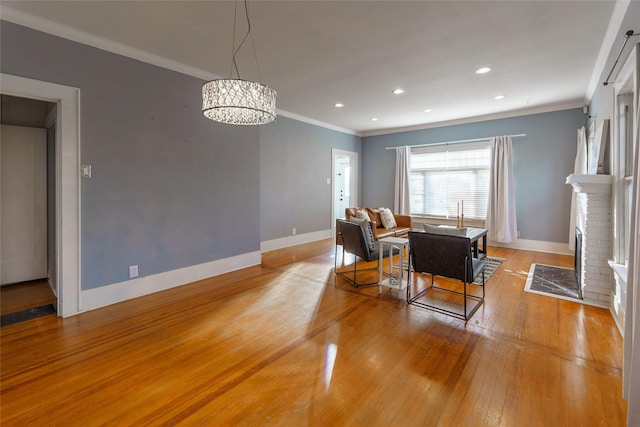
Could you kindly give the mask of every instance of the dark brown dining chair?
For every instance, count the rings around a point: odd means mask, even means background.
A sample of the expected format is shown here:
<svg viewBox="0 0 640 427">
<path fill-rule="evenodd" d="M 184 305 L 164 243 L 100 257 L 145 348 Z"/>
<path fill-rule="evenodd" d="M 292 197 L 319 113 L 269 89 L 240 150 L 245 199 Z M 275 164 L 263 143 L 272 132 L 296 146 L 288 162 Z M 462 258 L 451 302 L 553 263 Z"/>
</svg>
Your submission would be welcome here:
<svg viewBox="0 0 640 427">
<path fill-rule="evenodd" d="M 358 224 L 349 221 L 337 220 L 337 225 L 342 241 L 343 251 L 353 255 L 355 259 L 353 265 L 353 270 L 345 271 L 339 271 L 337 267 L 337 248 L 334 261 L 334 272 L 348 280 L 356 287 L 372 285 L 378 284 L 378 280 L 366 282 L 358 282 L 357 277 L 359 272 L 378 270 L 379 266 L 379 254 L 380 248 L 378 242 L 373 240 L 373 237 L 365 232 L 364 227 Z M 367 262 L 376 261 L 376 267 L 358 269 L 358 259 Z"/>
<path fill-rule="evenodd" d="M 447 235 L 433 234 L 425 232 L 409 232 L 410 255 L 409 260 L 409 285 L 407 289 L 407 303 L 447 314 L 467 320 L 473 315 L 484 301 L 485 293 L 484 272 L 485 262 L 472 257 L 471 243 L 469 238 Z M 441 291 L 451 293 L 455 295 L 454 301 L 460 300 L 461 310 L 456 310 L 449 303 L 438 305 L 437 298 L 425 298 L 429 293 Z M 414 284 L 411 279 L 411 274 L 431 274 L 431 284 L 412 297 L 411 293 Z M 434 280 L 435 275 L 458 280 L 463 282 L 462 292 L 454 289 L 437 286 Z M 482 286 L 482 297 L 469 292 L 471 286 Z M 482 274 L 482 285 L 473 285 L 474 280 Z"/>
</svg>

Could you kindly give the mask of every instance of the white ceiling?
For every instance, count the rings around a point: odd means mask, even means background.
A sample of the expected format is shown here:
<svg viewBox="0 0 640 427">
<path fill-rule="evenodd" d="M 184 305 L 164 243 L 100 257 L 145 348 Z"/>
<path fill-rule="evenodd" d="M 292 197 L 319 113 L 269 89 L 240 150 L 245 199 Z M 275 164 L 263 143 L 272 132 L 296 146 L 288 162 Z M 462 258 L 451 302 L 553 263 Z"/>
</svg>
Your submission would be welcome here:
<svg viewBox="0 0 640 427">
<path fill-rule="evenodd" d="M 362 134 L 382 133 L 390 129 L 405 128 L 505 114 L 519 110 L 529 111 L 575 107 L 585 104 L 596 64 L 615 5 L 612 1 L 477 1 L 250 1 L 249 9 L 261 81 L 278 91 L 277 108 L 286 116 L 308 119 Z M 2 1 L 2 18 L 192 74 L 204 79 L 230 76 L 234 3 L 225 1 Z M 250 44 L 244 46 L 237 58 L 241 78 L 254 80 L 258 78 Z M 487 65 L 493 70 L 486 75 L 475 75 L 474 70 Z M 246 30 L 245 22 L 239 22 L 236 39 Z M 404 88 L 405 94 L 393 95 L 394 88 Z M 333 107 L 337 101 L 345 104 L 340 109 Z M 494 96 L 504 94 L 504 99 L 497 101 Z"/>
</svg>

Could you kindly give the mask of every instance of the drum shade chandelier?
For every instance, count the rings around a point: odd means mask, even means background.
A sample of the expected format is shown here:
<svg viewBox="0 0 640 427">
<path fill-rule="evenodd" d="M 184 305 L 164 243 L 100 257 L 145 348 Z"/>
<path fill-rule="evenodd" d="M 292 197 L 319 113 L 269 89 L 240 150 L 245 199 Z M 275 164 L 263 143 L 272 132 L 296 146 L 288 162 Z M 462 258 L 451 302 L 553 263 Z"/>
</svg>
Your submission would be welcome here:
<svg viewBox="0 0 640 427">
<path fill-rule="evenodd" d="M 248 10 L 247 0 L 244 0 L 244 9 L 248 27 L 247 32 L 237 48 L 235 46 L 235 33 L 237 10 L 237 2 L 234 14 L 234 32 L 232 46 L 232 66 L 229 79 L 219 79 L 206 82 L 202 87 L 202 110 L 205 117 L 218 122 L 236 125 L 258 125 L 272 122 L 276 117 L 276 91 L 261 83 L 241 79 L 236 61 L 236 55 L 249 38 L 253 48 L 253 52 L 260 81 L 260 74 L 252 36 Z M 233 70 L 238 78 L 233 78 Z"/>
</svg>

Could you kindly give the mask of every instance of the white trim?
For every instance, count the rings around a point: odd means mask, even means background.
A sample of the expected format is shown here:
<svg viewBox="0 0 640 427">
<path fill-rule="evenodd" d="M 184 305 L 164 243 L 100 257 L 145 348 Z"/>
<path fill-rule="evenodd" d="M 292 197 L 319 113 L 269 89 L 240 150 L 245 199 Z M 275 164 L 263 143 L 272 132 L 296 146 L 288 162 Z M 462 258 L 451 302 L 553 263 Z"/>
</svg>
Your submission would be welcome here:
<svg viewBox="0 0 640 427">
<path fill-rule="evenodd" d="M 261 252 L 266 252 L 284 248 L 301 244 L 308 243 L 333 237 L 331 229 L 319 231 L 281 238 L 261 242 L 260 248 Z"/>
<path fill-rule="evenodd" d="M 331 216 L 331 236 L 335 235 L 336 219 L 335 215 L 336 181 L 335 177 L 336 175 L 335 165 L 336 161 L 336 156 L 346 156 L 350 158 L 350 162 L 353 166 L 352 174 L 353 176 L 353 197 L 351 200 L 351 206 L 359 206 L 359 157 L 357 152 L 350 151 L 332 148 L 331 153 Z"/>
<path fill-rule="evenodd" d="M 608 264 L 618 278 L 620 280 L 624 283 L 625 287 L 627 284 L 628 270 L 628 266 L 624 264 L 619 264 L 612 260 L 608 260 Z"/>
<path fill-rule="evenodd" d="M 569 255 L 574 255 L 574 252 L 568 248 L 567 243 L 563 243 L 542 241 L 522 239 L 518 239 L 516 242 L 510 243 L 503 243 L 491 241 L 487 241 L 489 247 L 493 246 L 514 249 L 551 253 Z"/>
<path fill-rule="evenodd" d="M 16 10 L 6 6 L 0 6 L 0 14 L 4 20 L 28 27 L 35 30 L 44 32 L 106 51 L 127 57 L 181 73 L 207 80 L 217 79 L 221 77 L 210 72 L 175 61 L 138 49 L 97 36 L 88 33 L 59 23 L 38 17 Z"/>
<path fill-rule="evenodd" d="M 84 312 L 142 296 L 184 285 L 200 280 L 261 264 L 261 253 L 257 251 L 240 255 L 166 272 L 138 278 L 92 289 L 82 291 L 82 302 L 81 311 Z"/>
<path fill-rule="evenodd" d="M 356 136 L 363 136 L 361 132 L 359 132 L 330 124 L 293 113 L 278 109 L 277 110 L 277 114 L 299 121 L 318 126 L 328 129 Z"/>
<path fill-rule="evenodd" d="M 491 114 L 432 123 L 403 127 L 360 132 L 360 136 L 364 137 L 391 134 L 410 131 L 421 130 L 479 122 L 537 114 L 574 109 L 578 108 L 582 109 L 584 106 L 582 99 L 561 104 L 554 104 L 526 109 L 512 110 L 505 112 Z"/>
<path fill-rule="evenodd" d="M 623 327 L 620 323 L 619 316 L 615 314 L 615 313 L 612 307 L 609 307 L 610 314 L 611 314 L 614 321 L 621 336 L 624 337 L 624 331 Z"/>
<path fill-rule="evenodd" d="M 59 316 L 66 317 L 78 313 L 81 283 L 80 233 L 80 182 L 79 178 L 80 156 L 80 89 L 6 74 L 0 74 L 0 91 L 4 94 L 47 101 L 57 103 L 56 150 L 55 156 L 56 168 L 56 256 L 57 260 L 56 277 L 58 305 L 57 312 Z"/>
<path fill-rule="evenodd" d="M 573 189 L 576 193 L 587 193 L 610 194 L 614 176 L 599 174 L 600 175 L 588 174 L 570 174 L 566 179 L 565 183 L 572 185 Z"/>
<path fill-rule="evenodd" d="M 116 54 L 120 55 L 207 81 L 222 77 L 202 69 L 194 67 L 157 55 L 81 31 L 68 26 L 19 11 L 0 4 L 0 15 L 3 20 L 28 27 L 32 29 L 50 34 Z M 325 128 L 353 135 L 360 136 L 358 132 L 326 123 L 293 113 L 278 109 L 276 114 L 293 119 Z"/>
<path fill-rule="evenodd" d="M 604 83 L 600 79 L 604 70 L 609 55 L 613 47 L 617 37 L 623 38 L 620 31 L 623 20 L 628 8 L 631 3 L 630 0 L 619 0 L 615 2 L 613 11 L 594 66 L 585 97 L 585 104 L 589 104 L 599 84 Z"/>
<path fill-rule="evenodd" d="M 639 107 L 638 103 L 640 75 L 636 75 L 636 68 L 640 69 L 640 65 L 638 65 L 640 45 L 634 44 L 632 50 L 622 66 L 613 83 L 613 118 L 608 125 L 611 132 L 611 140 L 609 146 L 611 150 L 610 160 L 612 184 L 610 189 L 613 194 L 613 224 L 625 224 L 624 217 L 626 162 L 626 145 L 620 141 L 620 95 L 632 94 L 632 109 L 631 128 L 635 130 L 636 126 L 635 122 L 637 114 L 635 113 Z M 625 259 L 625 233 L 624 226 L 612 227 L 612 247 L 614 259 L 620 261 Z M 631 143 L 633 144 L 633 135 L 636 131 L 632 131 Z"/>
<path fill-rule="evenodd" d="M 117 54 L 181 73 L 205 80 L 217 79 L 221 77 L 213 73 L 137 49 L 72 28 L 65 25 L 31 15 L 0 4 L 0 15 L 3 20 L 61 37 Z M 415 130 L 419 130 L 499 119 L 571 109 L 584 107 L 584 100 L 576 100 L 561 104 L 550 105 L 479 116 L 419 125 L 368 131 L 357 131 L 330 124 L 294 113 L 278 109 L 276 114 L 296 120 L 328 129 L 356 136 L 362 137 L 389 134 Z"/>
</svg>

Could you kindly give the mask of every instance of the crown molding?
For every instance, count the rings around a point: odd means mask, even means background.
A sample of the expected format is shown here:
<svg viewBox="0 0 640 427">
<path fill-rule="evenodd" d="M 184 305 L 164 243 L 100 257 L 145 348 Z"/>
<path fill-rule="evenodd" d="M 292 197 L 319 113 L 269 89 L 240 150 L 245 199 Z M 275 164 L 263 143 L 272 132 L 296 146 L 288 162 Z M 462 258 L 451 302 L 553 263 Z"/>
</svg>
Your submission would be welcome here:
<svg viewBox="0 0 640 427">
<path fill-rule="evenodd" d="M 588 105 L 591 101 L 606 65 L 610 53 L 620 33 L 621 26 L 625 15 L 631 2 L 630 0 L 620 0 L 615 2 L 614 9 L 596 60 L 585 97 L 585 104 Z"/>
<path fill-rule="evenodd" d="M 362 133 L 349 129 L 337 126 L 316 120 L 311 118 L 286 111 L 277 109 L 278 114 L 295 120 L 304 122 L 310 124 L 319 126 L 327 129 L 334 130 L 339 132 L 362 137 Z"/>
<path fill-rule="evenodd" d="M 385 129 L 372 131 L 362 132 L 361 136 L 365 137 L 397 133 L 410 131 L 421 130 L 473 123 L 508 118 L 566 110 L 579 108 L 582 109 L 584 105 L 582 100 L 578 100 L 560 104 L 553 104 L 537 107 L 515 110 L 504 112 L 445 121 L 431 123 L 406 127 Z"/>
<path fill-rule="evenodd" d="M 194 67 L 138 49 L 72 28 L 68 26 L 38 17 L 0 5 L 0 19 L 66 39 L 137 60 L 205 80 L 211 80 L 221 78 L 213 73 Z"/>
<path fill-rule="evenodd" d="M 0 5 L 0 19 L 66 39 L 137 60 L 207 81 L 222 78 L 216 74 L 138 49 L 81 31 L 59 23 L 44 19 Z M 277 110 L 279 115 L 325 128 L 357 136 L 361 136 L 358 132 L 330 124 L 283 110 Z"/>
<path fill-rule="evenodd" d="M 41 18 L 13 9 L 4 5 L 0 5 L 0 19 L 93 47 L 187 75 L 201 79 L 205 81 L 222 78 L 216 74 L 141 50 L 78 30 L 65 25 Z M 561 104 L 545 106 L 530 109 L 514 110 L 506 112 L 405 127 L 391 128 L 368 131 L 358 131 L 337 126 L 291 112 L 278 109 L 278 114 L 288 118 L 347 134 L 362 137 L 388 134 L 478 122 L 490 120 L 576 108 L 583 108 L 584 100 Z M 616 4 L 605 40 L 610 37 L 612 45 L 617 30 L 610 29 L 615 21 L 620 26 L 630 0 L 623 0 L 624 6 Z M 606 62 L 606 53 L 602 53 L 606 44 L 604 41 L 600 52 Z M 597 73 L 596 84 L 601 72 Z"/>
</svg>

